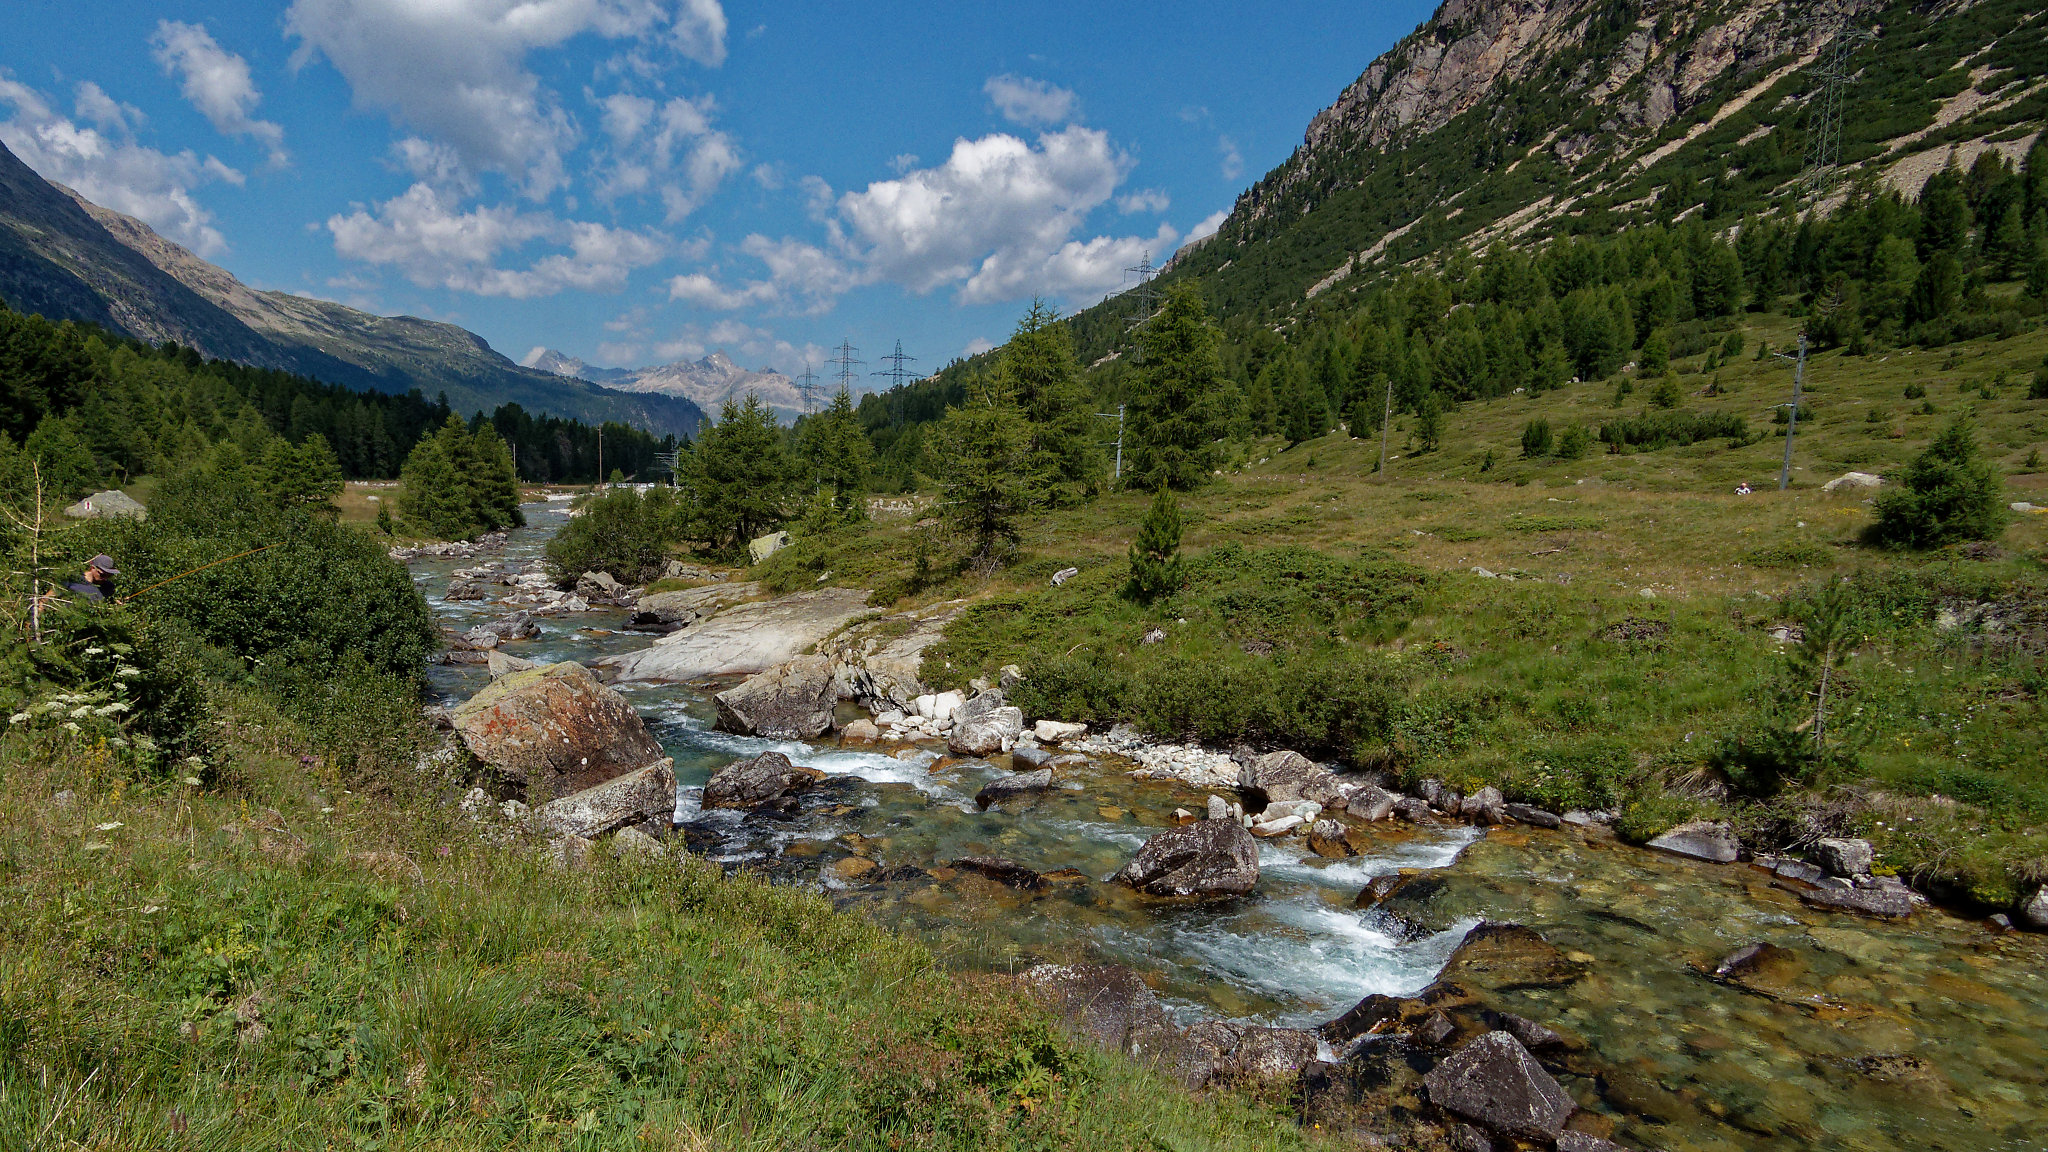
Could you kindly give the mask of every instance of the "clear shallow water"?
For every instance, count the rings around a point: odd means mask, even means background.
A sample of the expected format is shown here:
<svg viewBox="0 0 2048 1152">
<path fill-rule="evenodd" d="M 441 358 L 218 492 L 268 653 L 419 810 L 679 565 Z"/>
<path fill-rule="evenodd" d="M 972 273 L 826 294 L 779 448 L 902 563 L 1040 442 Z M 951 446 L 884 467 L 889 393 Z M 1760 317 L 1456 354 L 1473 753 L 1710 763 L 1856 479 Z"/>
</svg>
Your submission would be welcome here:
<svg viewBox="0 0 2048 1152">
<path fill-rule="evenodd" d="M 1151 974 L 1168 1004 L 1186 1018 L 1215 1015 L 1301 1025 L 1326 1021 L 1369 993 L 1408 994 L 1429 985 L 1468 927 L 1482 918 L 1523 922 L 1589 965 L 1589 975 L 1566 988 L 1486 991 L 1486 1001 L 1582 1036 L 1599 1067 L 1563 1080 L 1584 1108 L 1611 1116 L 1624 1143 L 1679 1152 L 2048 1149 L 2048 939 L 1990 935 L 1979 926 L 1929 910 L 1904 927 L 1808 910 L 1754 868 L 1695 864 L 1571 832 L 1386 829 L 1369 856 L 1334 862 L 1311 857 L 1300 839 L 1261 842 L 1262 883 L 1250 899 L 1203 907 L 1165 907 L 1101 882 L 1182 806 L 1199 812 L 1205 793 L 1125 778 L 1122 764 L 1103 763 L 1033 802 L 982 814 L 971 797 L 1003 768 L 980 762 L 945 762 L 930 748 L 902 756 L 714 733 L 709 698 L 687 686 L 621 685 L 678 764 L 678 811 L 690 849 L 715 860 L 825 887 L 839 900 L 923 940 L 953 964 L 1003 970 L 1046 960 L 1124 962 Z M 729 760 L 773 749 L 832 775 L 788 819 L 696 810 L 702 783 Z M 583 659 L 644 647 L 652 637 L 622 632 L 623 611 L 542 619 L 543 636 L 507 649 L 528 659 Z M 529 505 L 535 528 L 516 532 L 503 556 L 413 565 L 437 613 L 459 628 L 504 614 L 503 606 L 439 600 L 452 569 L 532 558 L 560 516 Z M 1797 963 L 1763 991 L 1717 984 L 1700 973 L 1736 947 L 1763 939 L 1792 950 Z M 942 865 L 963 855 L 999 855 L 1044 872 L 1074 868 L 1080 878 L 1024 893 Z M 1400 917 L 1351 907 L 1367 880 L 1400 869 L 1431 869 L 1433 896 L 1394 902 Z M 480 666 L 436 667 L 435 688 L 459 701 L 487 681 Z"/>
</svg>

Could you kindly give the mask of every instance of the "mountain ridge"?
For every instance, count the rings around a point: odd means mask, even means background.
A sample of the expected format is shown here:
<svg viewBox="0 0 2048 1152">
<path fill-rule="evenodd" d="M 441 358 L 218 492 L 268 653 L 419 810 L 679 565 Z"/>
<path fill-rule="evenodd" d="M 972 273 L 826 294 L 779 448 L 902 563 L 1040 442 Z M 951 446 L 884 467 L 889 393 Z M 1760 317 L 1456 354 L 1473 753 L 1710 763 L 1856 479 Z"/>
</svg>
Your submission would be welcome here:
<svg viewBox="0 0 2048 1152">
<path fill-rule="evenodd" d="M 607 389 L 596 383 L 522 368 L 466 328 L 409 316 L 382 317 L 327 300 L 250 288 L 226 271 L 157 234 L 145 223 L 90 202 L 72 190 L 43 179 L 0 143 L 0 300 L 51 319 L 88 322 L 149 343 L 177 342 L 214 358 L 298 373 L 333 384 L 392 393 L 444 393 L 458 411 L 489 411 L 505 404 L 588 422 L 617 421 L 664 433 L 693 435 L 704 411 L 685 396 Z"/>
<path fill-rule="evenodd" d="M 537 347 L 519 362 L 527 368 L 583 379 L 619 391 L 685 398 L 712 414 L 728 399 L 738 400 L 750 394 L 756 396 L 784 422 L 791 422 L 806 410 L 800 390 L 793 379 L 770 368 L 748 370 L 735 363 L 722 351 L 714 350 L 697 359 L 633 368 L 600 368 L 550 348 Z"/>
</svg>

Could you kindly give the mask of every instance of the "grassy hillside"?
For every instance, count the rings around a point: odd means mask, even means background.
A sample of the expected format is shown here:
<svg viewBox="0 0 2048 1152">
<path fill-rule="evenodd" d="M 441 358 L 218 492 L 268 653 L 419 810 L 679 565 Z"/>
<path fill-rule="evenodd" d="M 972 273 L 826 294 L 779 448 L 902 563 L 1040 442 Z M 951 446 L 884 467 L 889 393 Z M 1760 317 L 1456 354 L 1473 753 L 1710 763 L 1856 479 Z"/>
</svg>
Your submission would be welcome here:
<svg viewBox="0 0 2048 1152">
<path fill-rule="evenodd" d="M 2012 501 L 2047 500 L 2048 399 L 2028 398 L 2048 345 L 2042 333 L 1870 356 L 1814 354 L 1789 491 L 1775 490 L 1784 441 L 1771 409 L 1790 399 L 1791 365 L 1754 352 L 1791 343 L 1792 322 L 1753 314 L 1742 320 L 1747 352 L 1707 374 L 1699 356 L 1678 365 L 1678 413 L 1739 415 L 1758 439 L 1643 450 L 1594 443 L 1581 459 L 1521 457 L 1522 430 L 1539 417 L 1558 429 L 1652 415 L 1643 381 L 1616 407 L 1614 379 L 1463 404 L 1448 414 L 1438 450 L 1417 453 L 1411 416 L 1391 429 L 1387 475 L 1373 473 L 1380 444 L 1339 431 L 1289 447 L 1277 436 L 1248 440 L 1218 482 L 1181 497 L 1189 575 L 1183 592 L 1146 608 L 1121 597 L 1127 551 L 1150 496 L 1128 492 L 1031 520 L 1012 566 L 990 577 L 968 569 L 919 586 L 915 561 L 927 533 L 900 520 L 809 538 L 769 563 L 770 578 L 793 588 L 820 577 L 913 602 L 969 594 L 981 603 L 926 660 L 926 678 L 958 685 L 1012 661 L 1028 669 L 1027 711 L 1099 723 L 1129 720 L 1164 736 L 1306 748 L 1413 780 L 1433 775 L 1557 806 L 1614 807 L 1638 839 L 1695 815 L 1735 819 L 1760 849 L 1838 831 L 1874 836 L 1888 864 L 1960 899 L 2001 907 L 2048 872 L 2048 792 L 2039 697 L 2048 611 L 2041 571 L 2048 517 L 2020 514 L 1994 548 L 1899 554 L 1863 544 L 1872 492 L 1823 493 L 1822 484 L 1850 469 L 1893 475 L 1954 416 L 1969 416 Z M 1766 762 L 1813 712 L 1800 646 L 1770 631 L 1809 623 L 1817 596 L 1847 577 L 1853 648 L 1833 686 L 1835 742 L 1818 761 Z M 1991 623 L 1941 627 L 1940 612 L 1989 603 Z M 1071 564 L 1083 575 L 1055 590 L 1049 575 Z"/>
<path fill-rule="evenodd" d="M 0 737 L 0 867 L 14 912 L 0 929 L 0 1141 L 8 1148 L 399 1149 L 1177 1148 L 1291 1148 L 1313 1144 L 1286 1117 L 1234 1098 L 1197 1102 L 1135 1067 L 1071 1045 L 1004 980 L 951 976 L 926 952 L 812 895 L 724 877 L 706 862 L 601 858 L 571 873 L 549 864 L 541 842 L 493 842 L 443 807 L 376 791 L 322 759 L 308 730 L 246 695 L 223 709 L 222 777 L 209 787 L 129 776 L 111 748 L 53 735 Z"/>
</svg>

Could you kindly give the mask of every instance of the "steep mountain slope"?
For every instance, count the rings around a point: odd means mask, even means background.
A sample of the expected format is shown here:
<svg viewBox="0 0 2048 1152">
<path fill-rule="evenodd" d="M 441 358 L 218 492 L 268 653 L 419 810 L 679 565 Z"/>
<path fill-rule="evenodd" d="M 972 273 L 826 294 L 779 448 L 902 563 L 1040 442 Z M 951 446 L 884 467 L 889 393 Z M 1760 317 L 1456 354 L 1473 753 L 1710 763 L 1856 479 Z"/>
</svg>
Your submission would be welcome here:
<svg viewBox="0 0 2048 1152">
<path fill-rule="evenodd" d="M 1448 0 L 1429 21 L 1378 59 L 1309 125 L 1297 152 L 1241 195 L 1217 235 L 1176 255 L 1167 275 L 1199 277 L 1211 303 L 1226 319 L 1278 321 L 1377 278 L 1357 275 L 1492 242 L 1535 243 L 1556 235 L 1613 233 L 1634 223 L 1697 214 L 1722 231 L 1754 212 L 1794 207 L 1801 191 L 1824 64 L 1843 35 L 1872 34 L 1848 54 L 1835 196 L 1861 182 L 1916 194 L 1927 177 L 1950 162 L 1965 168 L 1989 148 L 2017 163 L 2048 120 L 2048 20 L 2031 0 L 1926 3 L 1838 0 L 1796 5 L 1785 0 Z M 1074 326 L 1084 354 L 1097 357 L 1117 347 L 1136 301 L 1119 297 L 1079 315 Z"/>
<path fill-rule="evenodd" d="M 14 307 L 58 319 L 85 320 L 154 343 L 176 341 L 211 357 L 308 375 L 335 384 L 399 393 L 416 388 L 430 396 L 443 392 L 458 411 L 491 410 L 506 403 L 589 422 L 618 421 L 665 433 L 694 434 L 703 411 L 685 397 L 633 394 L 518 366 L 462 327 L 409 317 L 380 317 L 335 303 L 279 292 L 253 290 L 225 271 L 158 235 L 141 222 L 91 203 L 40 177 L 0 145 L 0 297 Z"/>
</svg>

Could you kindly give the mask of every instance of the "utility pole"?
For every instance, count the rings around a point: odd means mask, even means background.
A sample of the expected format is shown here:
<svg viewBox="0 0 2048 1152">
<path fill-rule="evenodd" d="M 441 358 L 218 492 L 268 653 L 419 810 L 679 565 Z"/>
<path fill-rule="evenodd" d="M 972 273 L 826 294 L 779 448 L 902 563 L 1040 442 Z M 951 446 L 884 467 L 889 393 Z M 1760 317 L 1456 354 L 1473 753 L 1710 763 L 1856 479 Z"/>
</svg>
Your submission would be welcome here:
<svg viewBox="0 0 2048 1152">
<path fill-rule="evenodd" d="M 854 390 L 852 385 L 857 378 L 856 366 L 863 366 L 866 362 L 855 357 L 858 349 L 852 347 L 849 339 L 843 339 L 833 358 L 829 358 L 825 363 L 839 366 L 835 374 L 841 389 L 851 395 Z M 808 397 L 806 403 L 808 412 L 810 401 Z"/>
<path fill-rule="evenodd" d="M 1842 104 L 1845 89 L 1854 83 L 1854 73 L 1850 66 L 1850 58 L 1858 47 L 1877 38 L 1877 34 L 1867 29 L 1845 26 L 1817 58 L 1812 74 L 1821 87 L 1809 100 L 1808 132 L 1804 197 L 1810 210 L 1817 209 L 1839 161 L 1842 126 Z"/>
<path fill-rule="evenodd" d="M 1796 357 L 1775 353 L 1780 359 L 1796 359 L 1793 393 L 1789 407 L 1785 449 L 1778 488 L 1782 491 L 1788 487 L 1794 448 L 1794 442 L 1802 395 L 1804 369 L 1806 364 L 1808 344 L 1805 331 L 1799 333 Z"/>
<path fill-rule="evenodd" d="M 1113 486 L 1120 483 L 1121 467 L 1121 460 L 1123 448 L 1126 405 L 1120 403 L 1116 413 L 1097 413 L 1098 417 L 1117 419 L 1117 432 L 1115 458 L 1113 477 Z"/>
<path fill-rule="evenodd" d="M 908 362 L 914 362 L 917 358 L 904 354 L 900 337 L 895 343 L 894 353 L 881 358 L 881 362 L 891 365 L 886 369 L 874 371 L 870 375 L 889 379 L 891 389 L 899 389 L 909 380 L 918 378 L 918 373 L 903 366 Z"/>
<path fill-rule="evenodd" d="M 1392 386 L 1391 375 L 1386 375 L 1385 398 L 1382 425 L 1382 438 L 1377 471 L 1383 480 L 1385 476 L 1387 458 L 1388 438 L 1391 421 L 1391 400 Z"/>
</svg>

